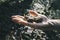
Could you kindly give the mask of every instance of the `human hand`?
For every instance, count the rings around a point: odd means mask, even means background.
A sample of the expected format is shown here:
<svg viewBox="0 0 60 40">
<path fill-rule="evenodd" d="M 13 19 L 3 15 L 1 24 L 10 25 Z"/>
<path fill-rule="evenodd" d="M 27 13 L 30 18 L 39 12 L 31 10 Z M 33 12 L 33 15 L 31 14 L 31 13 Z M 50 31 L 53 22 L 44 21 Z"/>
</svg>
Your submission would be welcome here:
<svg viewBox="0 0 60 40">
<path fill-rule="evenodd" d="M 12 22 L 13 21 L 16 23 L 24 25 L 28 22 L 26 21 L 25 21 L 23 16 L 17 15 L 15 15 L 10 18 L 12 18 Z"/>
</svg>

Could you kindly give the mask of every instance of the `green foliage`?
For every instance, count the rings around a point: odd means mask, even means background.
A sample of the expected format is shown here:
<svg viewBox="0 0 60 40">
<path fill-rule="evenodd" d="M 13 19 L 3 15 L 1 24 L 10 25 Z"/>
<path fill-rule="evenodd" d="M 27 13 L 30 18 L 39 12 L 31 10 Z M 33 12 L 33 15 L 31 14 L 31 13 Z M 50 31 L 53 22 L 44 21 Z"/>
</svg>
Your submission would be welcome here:
<svg viewBox="0 0 60 40">
<path fill-rule="evenodd" d="M 28 39 L 27 40 L 30 40 L 30 39 L 33 40 L 33 39 L 40 40 L 41 39 L 41 40 L 45 40 L 46 37 L 48 39 L 48 37 L 49 37 L 50 40 L 57 40 L 55 38 L 57 38 L 57 36 L 56 35 L 58 35 L 60 37 L 60 35 L 58 34 L 58 32 L 55 33 L 53 31 L 48 31 L 43 33 L 40 33 L 44 31 L 41 31 L 37 29 L 37 30 L 36 29 L 32 31 L 32 33 L 28 33 L 28 32 L 26 32 L 26 30 L 25 31 L 21 31 L 25 29 L 20 28 L 21 25 L 19 25 L 12 22 L 11 22 L 11 19 L 10 19 L 12 15 L 17 15 L 18 13 L 19 15 L 23 15 L 24 13 L 26 13 L 26 10 L 28 9 L 28 7 L 30 7 L 30 9 L 37 11 L 39 13 L 46 15 L 49 18 L 57 19 L 58 18 L 59 19 L 60 18 L 60 9 L 59 8 L 55 8 L 52 4 L 56 5 L 54 3 L 56 3 L 56 1 L 57 1 L 57 4 L 58 4 L 58 0 L 32 0 L 32 3 L 31 2 L 29 2 L 29 0 L 27 2 L 23 0 L 0 0 L 0 31 L 1 31 L 1 34 L 0 35 L 1 35 L 1 37 L 5 37 L 7 35 L 9 36 L 7 38 L 10 38 L 10 40 L 18 40 L 21 37 L 21 34 L 22 34 L 22 36 L 24 40 Z M 1 40 L 3 39 L 4 40 L 4 38 L 1 39 Z M 20 12 L 21 14 L 19 14 Z M 10 34 L 11 32 L 12 34 Z M 9 40 L 9 39 L 6 39 Z M 16 1 L 14 2 L 14 1 Z M 23 2 L 21 3 L 21 2 Z M 28 3 L 30 3 L 28 4 Z M 17 31 L 19 31 L 17 32 Z M 20 34 L 20 33 L 22 33 Z M 52 35 L 52 34 L 54 34 Z M 49 36 L 47 37 L 47 36 Z M 17 2 L 18 1 L 18 2 Z M 20 3 L 20 4 L 19 3 Z M 31 4 L 31 5 L 30 4 Z M 21 30 L 20 29 L 21 29 Z M 10 37 L 11 37 L 11 38 Z M 57 39 L 58 40 L 58 39 Z"/>
<path fill-rule="evenodd" d="M 49 18 L 59 19 L 60 18 L 59 14 L 60 16 L 60 11 L 59 13 L 60 10 L 58 4 L 59 3 L 60 5 L 59 0 L 33 0 L 32 5 L 33 10 L 34 10 L 40 13 L 40 14 L 44 14 L 45 15 Z M 56 6 L 56 7 L 55 8 L 55 6 Z"/>
</svg>

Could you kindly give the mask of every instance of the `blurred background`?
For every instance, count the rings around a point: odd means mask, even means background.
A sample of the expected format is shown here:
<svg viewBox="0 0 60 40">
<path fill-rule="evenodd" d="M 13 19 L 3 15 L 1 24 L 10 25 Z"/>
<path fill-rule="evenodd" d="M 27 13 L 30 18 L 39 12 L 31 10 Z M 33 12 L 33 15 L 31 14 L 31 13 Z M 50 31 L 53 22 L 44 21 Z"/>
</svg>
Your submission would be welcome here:
<svg viewBox="0 0 60 40">
<path fill-rule="evenodd" d="M 12 22 L 11 20 L 11 16 L 14 15 L 22 15 L 27 14 L 27 10 L 31 10 L 31 9 L 38 12 L 40 14 L 46 15 L 48 18 L 55 19 L 60 19 L 60 0 L 0 0 L 0 40 L 60 40 L 60 32 L 59 32 L 55 30 L 49 31 L 45 31 L 37 29 L 33 29 L 31 28 L 25 27 L 22 25 L 17 24 Z M 33 30 L 30 30 L 31 29 Z"/>
</svg>

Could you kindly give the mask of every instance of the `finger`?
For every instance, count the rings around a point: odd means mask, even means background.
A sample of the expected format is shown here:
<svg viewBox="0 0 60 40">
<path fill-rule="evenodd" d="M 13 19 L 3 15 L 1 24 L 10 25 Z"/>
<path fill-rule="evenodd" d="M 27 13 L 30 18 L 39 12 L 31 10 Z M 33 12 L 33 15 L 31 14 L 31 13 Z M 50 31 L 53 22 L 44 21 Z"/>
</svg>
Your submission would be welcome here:
<svg viewBox="0 0 60 40">
<path fill-rule="evenodd" d="M 18 23 L 21 21 L 21 20 L 17 18 L 13 18 L 12 21 Z"/>
<path fill-rule="evenodd" d="M 12 16 L 11 17 L 11 18 L 15 18 L 19 15 L 14 15 Z"/>
<path fill-rule="evenodd" d="M 17 18 L 12 18 L 12 20 L 16 20 L 21 21 L 24 19 L 20 18 L 16 17 Z"/>
<path fill-rule="evenodd" d="M 24 18 L 24 16 L 17 16 L 20 18 Z"/>
<path fill-rule="evenodd" d="M 36 11 L 30 10 L 29 9 L 29 14 L 32 16 L 38 16 L 38 13 Z"/>
<path fill-rule="evenodd" d="M 15 17 L 20 18 L 24 18 L 24 17 L 19 15 L 15 15 L 10 18 L 17 18 Z"/>
</svg>

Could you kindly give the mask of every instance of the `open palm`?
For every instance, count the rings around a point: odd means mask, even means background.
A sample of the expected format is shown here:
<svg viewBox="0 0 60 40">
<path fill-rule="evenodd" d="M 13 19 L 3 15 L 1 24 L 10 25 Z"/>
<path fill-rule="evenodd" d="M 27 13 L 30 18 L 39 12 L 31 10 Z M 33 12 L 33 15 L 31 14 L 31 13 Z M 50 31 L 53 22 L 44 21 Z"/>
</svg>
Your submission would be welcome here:
<svg viewBox="0 0 60 40">
<path fill-rule="evenodd" d="M 23 23 L 27 21 L 24 20 L 24 17 L 19 15 L 14 15 L 16 16 L 12 16 L 12 21 L 13 21 L 19 24 L 25 24 Z"/>
</svg>

